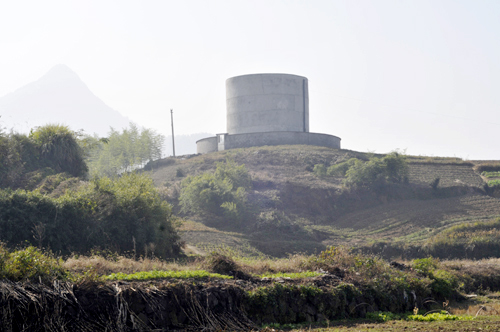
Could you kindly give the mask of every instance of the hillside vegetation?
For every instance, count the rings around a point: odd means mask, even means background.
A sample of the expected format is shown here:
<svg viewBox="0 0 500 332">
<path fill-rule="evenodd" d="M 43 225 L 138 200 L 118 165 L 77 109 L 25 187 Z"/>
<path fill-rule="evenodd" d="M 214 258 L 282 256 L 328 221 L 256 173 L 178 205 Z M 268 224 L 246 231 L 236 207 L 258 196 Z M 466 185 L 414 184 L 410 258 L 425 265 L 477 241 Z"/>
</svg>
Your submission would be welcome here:
<svg viewBox="0 0 500 332">
<path fill-rule="evenodd" d="M 436 245 L 440 234 L 455 226 L 473 224 L 479 222 L 494 222 L 500 215 L 499 191 L 492 176 L 500 169 L 500 162 L 465 161 L 457 158 L 406 156 L 397 152 L 387 155 L 373 155 L 350 151 L 307 146 L 278 146 L 230 150 L 204 155 L 169 158 L 150 163 L 146 168 L 150 172 L 156 186 L 166 193 L 176 212 L 186 220 L 181 227 L 182 238 L 194 252 L 207 252 L 216 247 L 227 246 L 245 255 L 285 256 L 297 252 L 314 253 L 325 249 L 329 245 L 354 247 L 393 257 L 425 257 L 431 253 L 448 253 L 454 257 L 496 257 L 498 244 L 491 244 L 491 248 L 479 254 L 479 246 L 458 241 L 452 245 L 462 247 L 449 252 Z M 186 182 L 214 175 L 227 160 L 239 167 L 244 166 L 251 178 L 251 187 L 245 187 L 245 219 L 230 217 L 222 211 L 195 211 L 182 208 Z"/>
<path fill-rule="evenodd" d="M 160 257 L 177 257 L 180 253 L 180 244 L 171 207 L 164 199 L 147 174 L 123 173 L 138 164 L 153 160 L 155 156 L 153 146 L 161 146 L 160 142 L 155 142 L 150 131 L 144 130 L 140 133 L 134 125 L 120 133 L 113 131 L 110 138 L 102 139 L 83 137 L 61 125 L 52 124 L 33 129 L 29 135 L 0 132 L 0 241 L 12 248 L 29 245 L 51 250 L 60 255 L 85 254 L 95 250 L 106 250 L 122 254 L 127 253 L 135 257 L 153 255 Z M 121 164 L 116 163 L 106 164 L 98 171 L 89 158 L 94 157 L 98 160 L 117 159 Z M 110 178 L 102 174 L 113 167 L 122 172 L 121 176 L 115 172 Z M 93 171 L 92 180 L 88 179 L 88 163 Z M 131 140 L 136 142 L 136 146 L 124 149 Z"/>
</svg>

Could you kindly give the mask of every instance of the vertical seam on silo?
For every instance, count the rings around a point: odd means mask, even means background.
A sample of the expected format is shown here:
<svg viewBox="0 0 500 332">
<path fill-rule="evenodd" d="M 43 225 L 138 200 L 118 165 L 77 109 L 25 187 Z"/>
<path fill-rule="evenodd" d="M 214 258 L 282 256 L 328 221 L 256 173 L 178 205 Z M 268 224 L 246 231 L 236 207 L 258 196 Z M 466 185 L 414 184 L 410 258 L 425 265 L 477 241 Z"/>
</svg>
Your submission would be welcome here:
<svg viewBox="0 0 500 332">
<path fill-rule="evenodd" d="M 303 79 L 303 132 L 306 132 L 306 109 L 305 92 L 305 79 Z"/>
</svg>

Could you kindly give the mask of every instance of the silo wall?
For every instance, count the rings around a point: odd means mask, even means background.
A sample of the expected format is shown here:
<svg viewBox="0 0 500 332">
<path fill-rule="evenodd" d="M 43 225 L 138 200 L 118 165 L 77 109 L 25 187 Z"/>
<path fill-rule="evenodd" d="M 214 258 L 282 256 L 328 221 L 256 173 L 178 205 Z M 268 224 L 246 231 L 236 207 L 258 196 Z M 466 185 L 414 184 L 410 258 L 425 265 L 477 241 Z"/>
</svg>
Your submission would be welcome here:
<svg viewBox="0 0 500 332">
<path fill-rule="evenodd" d="M 197 141 L 196 140 L 197 149 L 197 153 L 202 154 L 214 152 L 218 151 L 218 139 L 215 135 L 215 137 L 210 137 L 201 139 Z"/>
<path fill-rule="evenodd" d="M 309 132 L 309 103 L 307 78 L 301 76 L 285 74 L 253 74 L 233 77 L 226 80 L 227 131 L 228 135 L 248 133 L 275 132 L 279 131 L 290 132 Z"/>
</svg>

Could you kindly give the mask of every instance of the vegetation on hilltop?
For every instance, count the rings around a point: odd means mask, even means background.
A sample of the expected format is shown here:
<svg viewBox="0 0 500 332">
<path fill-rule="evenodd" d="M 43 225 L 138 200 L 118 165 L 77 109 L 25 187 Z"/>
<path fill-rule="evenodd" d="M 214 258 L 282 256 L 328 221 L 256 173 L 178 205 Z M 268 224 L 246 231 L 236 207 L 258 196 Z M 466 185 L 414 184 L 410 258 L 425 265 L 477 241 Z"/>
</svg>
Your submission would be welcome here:
<svg viewBox="0 0 500 332">
<path fill-rule="evenodd" d="M 61 173 L 67 174 L 66 177 L 85 177 L 88 169 L 84 159 L 84 150 L 79 146 L 77 135 L 65 126 L 54 124 L 50 124 L 45 126 L 35 128 L 28 136 L 21 134 L 13 133 L 7 134 L 0 131 L 0 188 L 21 188 L 32 189 L 46 176 Z"/>
<path fill-rule="evenodd" d="M 105 139 L 100 139 L 96 137 L 86 136 L 81 140 L 81 145 L 85 147 L 87 154 L 87 160 L 90 176 L 105 176 L 112 177 L 125 172 L 129 172 L 143 167 L 148 163 L 161 158 L 164 136 L 150 129 L 140 128 L 136 125 L 130 122 L 129 128 L 125 128 L 120 131 L 111 128 L 109 135 Z"/>
<path fill-rule="evenodd" d="M 395 151 L 381 158 L 374 156 L 370 156 L 368 161 L 355 158 L 333 165 L 327 168 L 322 164 L 316 164 L 312 172 L 321 177 L 327 176 L 344 178 L 343 182 L 346 187 L 353 188 L 359 187 L 377 190 L 389 183 L 407 183 L 409 180 L 409 169 L 405 155 Z"/>
</svg>

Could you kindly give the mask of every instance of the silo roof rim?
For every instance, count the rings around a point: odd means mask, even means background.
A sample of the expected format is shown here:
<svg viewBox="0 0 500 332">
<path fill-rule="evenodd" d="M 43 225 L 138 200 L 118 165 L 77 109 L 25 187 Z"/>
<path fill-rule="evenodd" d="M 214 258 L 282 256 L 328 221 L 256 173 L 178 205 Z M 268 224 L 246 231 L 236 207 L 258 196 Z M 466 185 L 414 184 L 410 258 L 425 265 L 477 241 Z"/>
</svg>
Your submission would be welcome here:
<svg viewBox="0 0 500 332">
<path fill-rule="evenodd" d="M 299 75 L 284 73 L 255 73 L 251 74 L 247 74 L 234 76 L 226 79 L 226 81 L 231 79 L 248 76 L 253 76 L 270 75 L 277 75 L 290 76 L 302 78 L 307 80 L 307 77 Z"/>
</svg>

